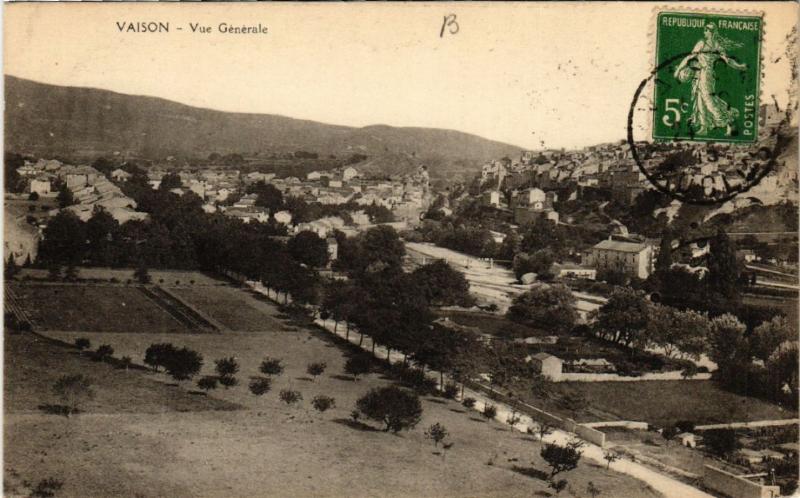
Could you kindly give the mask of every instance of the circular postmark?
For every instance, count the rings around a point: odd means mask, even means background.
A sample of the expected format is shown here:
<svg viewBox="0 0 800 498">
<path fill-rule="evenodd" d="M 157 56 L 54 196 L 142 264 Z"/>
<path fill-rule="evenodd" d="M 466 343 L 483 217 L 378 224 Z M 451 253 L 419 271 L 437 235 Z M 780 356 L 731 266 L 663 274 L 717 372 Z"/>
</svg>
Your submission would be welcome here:
<svg viewBox="0 0 800 498">
<path fill-rule="evenodd" d="M 640 123 L 652 124 L 649 118 L 656 112 L 653 102 L 648 102 L 647 95 L 653 95 L 660 84 L 664 88 L 686 83 L 693 84 L 692 79 L 699 77 L 691 65 L 681 65 L 688 58 L 699 53 L 679 53 L 662 62 L 638 85 L 632 100 L 627 121 L 627 140 L 633 160 L 641 172 L 656 189 L 684 203 L 707 205 L 723 203 L 754 188 L 776 167 L 778 157 L 791 140 L 788 113 L 781 114 L 776 105 L 770 115 L 759 107 L 752 118 L 762 121 L 757 138 L 751 143 L 737 143 L 725 140 L 709 140 L 694 134 L 692 126 L 682 128 L 684 135 L 678 134 L 675 120 L 671 124 L 667 115 L 663 122 L 673 125 L 674 136 L 648 137 L 651 128 Z M 673 103 L 675 117 L 684 114 L 691 114 L 691 103 L 678 101 Z M 717 96 L 724 100 L 725 95 L 721 92 Z M 666 71 L 671 77 L 662 77 Z M 737 134 L 735 129 L 727 132 Z"/>
</svg>

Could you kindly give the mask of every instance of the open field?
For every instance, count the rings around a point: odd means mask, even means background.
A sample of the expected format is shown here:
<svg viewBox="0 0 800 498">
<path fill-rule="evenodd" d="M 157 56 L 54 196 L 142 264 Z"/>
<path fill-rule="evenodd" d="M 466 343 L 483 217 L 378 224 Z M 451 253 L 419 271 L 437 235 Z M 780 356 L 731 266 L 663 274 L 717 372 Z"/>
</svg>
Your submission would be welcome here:
<svg viewBox="0 0 800 498">
<path fill-rule="evenodd" d="M 710 456 L 699 449 L 694 449 L 683 446 L 676 440 L 668 442 L 659 434 L 655 432 L 636 430 L 629 430 L 622 428 L 603 428 L 602 430 L 606 435 L 611 444 L 622 446 L 626 452 L 650 458 L 667 465 L 698 476 L 703 476 L 704 465 L 711 465 L 734 472 L 745 473 L 746 469 L 733 465 L 728 462 Z"/>
<path fill-rule="evenodd" d="M 176 387 L 163 373 L 120 371 L 76 355 L 67 357 L 92 367 L 108 369 L 102 383 L 96 385 L 98 407 L 68 419 L 7 404 L 5 472 L 9 493 L 24 493 L 23 481 L 35 482 L 51 476 L 65 482 L 58 496 L 365 496 L 529 496 L 548 492 L 544 481 L 526 475 L 514 467 L 547 469 L 538 454 L 541 444 L 496 422 L 486 422 L 454 402 L 428 397 L 423 400 L 423 419 L 415 429 L 396 436 L 347 423 L 357 398 L 371 388 L 392 382 L 377 372 L 356 381 L 342 374 L 347 352 L 328 334 L 285 319 L 273 308 L 260 332 L 226 332 L 218 334 L 116 333 L 65 331 L 47 332 L 48 336 L 71 343 L 78 336 L 114 346 L 116 357 L 127 355 L 139 364 L 148 344 L 166 341 L 200 351 L 205 360 L 201 375 L 213 373 L 213 359 L 235 355 L 241 367 L 238 386 L 214 391 L 208 397 L 186 393 L 196 387 L 186 380 Z M 652 497 L 659 496 L 641 482 L 585 461 L 577 469 L 564 474 L 573 496 L 583 497 L 589 480 L 610 496 Z M 284 359 L 286 371 L 273 380 L 272 390 L 259 398 L 247 389 L 248 377 L 257 374 L 259 362 L 267 355 Z M 158 405 L 158 399 L 182 396 L 208 403 L 244 406 L 237 411 L 209 411 L 199 406 L 184 412 L 140 409 L 140 396 L 145 407 Z M 444 459 L 424 436 L 424 429 L 438 421 L 447 427 L 453 446 Z M 152 391 L 153 398 L 135 394 L 135 387 L 119 381 L 126 376 L 163 387 L 163 392 Z M 335 397 L 337 406 L 322 415 L 312 410 L 310 400 L 319 393 Z M 278 400 L 278 391 L 289 388 L 299 390 L 304 398 L 298 407 L 288 407 Z M 314 360 L 327 363 L 327 371 L 313 382 L 307 375 L 305 366 Z M 28 363 L 28 347 L 13 351 L 18 363 Z M 27 402 L 29 406 L 48 394 L 42 391 Z M 30 379 L 42 376 L 41 371 L 25 372 Z M 43 387 L 52 379 L 43 377 Z M 119 403 L 107 401 L 115 395 Z"/>
<path fill-rule="evenodd" d="M 87 414 L 134 413 L 163 413 L 173 411 L 233 410 L 239 408 L 236 404 L 206 396 L 188 394 L 185 390 L 154 380 L 146 369 L 118 369 L 107 363 L 91 361 L 75 348 L 60 342 L 31 333 L 6 334 L 5 349 L 4 404 L 6 412 L 38 412 L 42 404 L 56 404 L 57 400 L 50 390 L 52 386 L 61 375 L 84 374 L 92 380 L 96 397 L 80 409 Z M 92 347 L 100 345 L 106 336 L 96 336 Z"/>
<path fill-rule="evenodd" d="M 229 330 L 245 331 L 275 330 L 282 325 L 276 322 L 277 309 L 263 300 L 250 295 L 247 291 L 227 286 L 209 286 L 204 287 L 187 287 L 173 288 L 169 290 L 188 304 L 200 310 Z"/>
<path fill-rule="evenodd" d="M 98 332 L 125 332 L 144 333 L 149 332 L 186 333 L 190 330 L 166 310 L 149 298 L 137 287 L 114 285 L 52 284 L 11 283 L 10 288 L 31 317 L 37 329 L 54 330 Z"/>
<path fill-rule="evenodd" d="M 511 321 L 503 316 L 489 313 L 441 310 L 436 313 L 440 316 L 445 317 L 460 325 L 479 328 L 482 333 L 504 338 L 522 338 L 536 336 L 542 336 L 553 335 L 541 330 Z"/>
<path fill-rule="evenodd" d="M 570 415 L 578 422 L 589 422 L 605 420 L 624 420 L 643 421 L 661 427 L 683 420 L 693 421 L 697 424 L 704 424 L 790 418 L 797 416 L 797 412 L 785 410 L 774 404 L 754 398 L 741 396 L 721 389 L 712 381 L 695 380 L 689 381 L 594 382 L 565 382 L 552 384 L 552 390 L 556 395 L 585 400 L 576 404 L 592 407 L 579 409 Z M 531 403 L 546 409 L 550 407 L 564 413 L 565 408 L 549 400 L 544 402 L 533 397 Z"/>
<path fill-rule="evenodd" d="M 151 269 L 147 272 L 151 275 L 152 282 L 166 287 L 179 286 L 229 285 L 224 281 L 218 280 L 201 272 L 193 271 Z M 129 280 L 134 281 L 134 269 L 124 268 L 80 267 L 78 271 L 78 278 L 90 280 L 107 280 L 114 279 L 119 282 L 124 283 Z M 18 278 L 47 279 L 48 271 L 44 269 L 30 268 L 22 268 Z"/>
</svg>

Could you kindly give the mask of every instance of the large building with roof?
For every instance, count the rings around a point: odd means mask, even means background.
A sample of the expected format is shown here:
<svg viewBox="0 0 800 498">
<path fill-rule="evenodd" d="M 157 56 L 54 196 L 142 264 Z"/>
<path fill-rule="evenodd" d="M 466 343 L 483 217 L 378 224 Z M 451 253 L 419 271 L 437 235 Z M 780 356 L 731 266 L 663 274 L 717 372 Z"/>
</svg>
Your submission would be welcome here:
<svg viewBox="0 0 800 498">
<path fill-rule="evenodd" d="M 645 279 L 650 275 L 653 267 L 653 246 L 644 242 L 636 242 L 608 239 L 600 242 L 593 247 L 589 256 L 588 266 L 593 267 L 599 271 L 606 270 L 619 271 L 627 275 Z"/>
</svg>

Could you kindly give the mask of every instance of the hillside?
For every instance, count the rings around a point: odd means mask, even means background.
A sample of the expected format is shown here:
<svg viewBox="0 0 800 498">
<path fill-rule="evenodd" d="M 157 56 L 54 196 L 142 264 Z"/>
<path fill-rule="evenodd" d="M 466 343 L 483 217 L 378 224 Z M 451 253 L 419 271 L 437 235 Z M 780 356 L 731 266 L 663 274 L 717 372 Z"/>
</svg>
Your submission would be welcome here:
<svg viewBox="0 0 800 498">
<path fill-rule="evenodd" d="M 155 159 L 170 155 L 204 157 L 212 152 L 251 155 L 304 150 L 326 155 L 365 154 L 371 158 L 370 168 L 408 169 L 428 160 L 434 175 L 446 175 L 465 168 L 473 171 L 485 160 L 520 153 L 518 147 L 451 130 L 420 128 L 402 128 L 380 125 L 356 128 L 295 119 L 277 115 L 224 112 L 188 106 L 159 98 L 127 95 L 104 90 L 48 85 L 5 75 L 6 116 L 6 150 L 48 156 L 57 155 L 90 157 L 115 152 Z M 409 158 L 398 162 L 399 157 Z"/>
</svg>

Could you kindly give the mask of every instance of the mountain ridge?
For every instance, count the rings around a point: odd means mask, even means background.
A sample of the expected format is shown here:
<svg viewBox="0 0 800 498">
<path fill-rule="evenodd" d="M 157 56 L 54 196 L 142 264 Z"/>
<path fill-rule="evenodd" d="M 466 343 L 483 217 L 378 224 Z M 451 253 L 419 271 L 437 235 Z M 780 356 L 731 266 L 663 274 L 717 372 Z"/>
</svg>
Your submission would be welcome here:
<svg viewBox="0 0 800 498">
<path fill-rule="evenodd" d="M 193 106 L 153 96 L 133 95 L 95 88 L 53 85 L 5 75 L 6 118 L 6 150 L 44 155 L 95 156 L 113 153 L 156 159 L 168 156 L 205 157 L 211 153 L 267 154 L 302 150 L 327 155 L 365 154 L 372 159 L 372 167 L 381 171 L 381 156 L 409 156 L 416 165 L 430 161 L 436 165 L 431 170 L 433 175 L 473 174 L 485 161 L 506 155 L 518 154 L 523 148 L 454 130 L 418 127 L 398 127 L 382 124 L 354 127 L 326 123 L 274 114 L 231 112 Z"/>
</svg>

